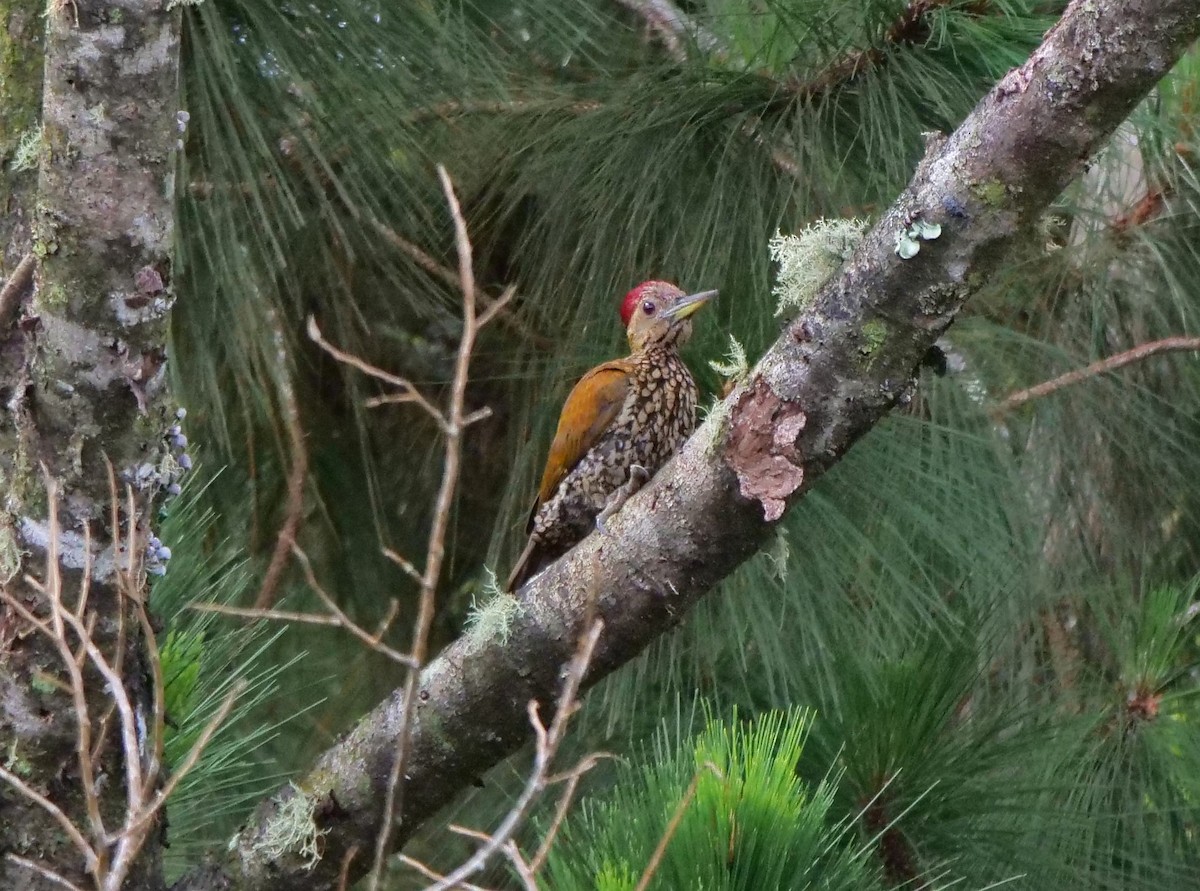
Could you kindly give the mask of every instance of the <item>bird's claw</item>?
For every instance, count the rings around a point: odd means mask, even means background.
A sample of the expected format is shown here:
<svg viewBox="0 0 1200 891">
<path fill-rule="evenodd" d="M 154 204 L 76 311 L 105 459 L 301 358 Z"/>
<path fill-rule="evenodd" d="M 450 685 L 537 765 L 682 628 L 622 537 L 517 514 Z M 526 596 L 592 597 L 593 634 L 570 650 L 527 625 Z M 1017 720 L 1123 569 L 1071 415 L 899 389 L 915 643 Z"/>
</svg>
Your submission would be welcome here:
<svg viewBox="0 0 1200 891">
<path fill-rule="evenodd" d="M 597 518 L 596 523 L 596 529 L 603 535 L 608 535 L 607 522 L 625 503 L 633 495 L 649 480 L 650 474 L 644 466 L 637 464 L 630 466 L 630 475 L 625 484 L 615 492 Z"/>
</svg>

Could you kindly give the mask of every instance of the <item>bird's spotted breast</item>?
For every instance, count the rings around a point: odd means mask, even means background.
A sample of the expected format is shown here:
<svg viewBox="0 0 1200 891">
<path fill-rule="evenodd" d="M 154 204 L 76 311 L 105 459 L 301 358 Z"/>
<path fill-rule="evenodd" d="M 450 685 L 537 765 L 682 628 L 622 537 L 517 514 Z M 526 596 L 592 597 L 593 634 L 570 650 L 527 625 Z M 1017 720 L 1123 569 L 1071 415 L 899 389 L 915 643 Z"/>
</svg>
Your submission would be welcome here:
<svg viewBox="0 0 1200 891">
<path fill-rule="evenodd" d="M 553 495 L 539 510 L 535 518 L 533 535 L 549 548 L 560 542 L 568 548 L 590 531 L 598 515 L 617 491 L 627 482 L 632 465 L 641 465 L 652 475 L 672 456 L 694 428 L 697 389 L 689 371 L 673 349 L 651 349 L 637 357 L 628 394 L 616 420 L 586 455 L 565 477 Z"/>
</svg>

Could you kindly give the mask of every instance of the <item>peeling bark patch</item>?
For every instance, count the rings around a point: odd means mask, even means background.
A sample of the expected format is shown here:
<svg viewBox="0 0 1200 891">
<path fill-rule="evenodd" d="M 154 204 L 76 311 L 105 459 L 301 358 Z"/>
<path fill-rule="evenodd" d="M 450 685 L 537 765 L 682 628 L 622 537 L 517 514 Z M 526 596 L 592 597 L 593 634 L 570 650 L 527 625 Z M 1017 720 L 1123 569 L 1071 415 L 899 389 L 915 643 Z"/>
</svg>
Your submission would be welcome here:
<svg viewBox="0 0 1200 891">
<path fill-rule="evenodd" d="M 800 487 L 804 478 L 803 465 L 795 443 L 806 422 L 806 416 L 797 403 L 779 398 L 762 378 L 758 378 L 752 387 L 741 394 L 733 409 L 725 452 L 725 462 L 737 476 L 740 494 L 746 498 L 758 501 L 763 507 L 765 521 L 775 521 L 781 517 L 788 497 Z"/>
</svg>

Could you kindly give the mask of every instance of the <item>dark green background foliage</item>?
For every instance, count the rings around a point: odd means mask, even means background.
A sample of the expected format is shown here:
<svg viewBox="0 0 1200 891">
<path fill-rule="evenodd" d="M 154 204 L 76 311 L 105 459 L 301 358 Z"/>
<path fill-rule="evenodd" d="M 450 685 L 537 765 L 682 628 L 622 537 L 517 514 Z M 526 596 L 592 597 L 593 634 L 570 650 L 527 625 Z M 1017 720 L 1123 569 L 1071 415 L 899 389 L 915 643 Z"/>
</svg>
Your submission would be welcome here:
<svg viewBox="0 0 1200 891">
<path fill-rule="evenodd" d="M 221 474 L 183 499 L 194 520 L 167 525 L 182 595 L 253 597 L 284 517 L 289 448 L 285 384 L 296 390 L 309 460 L 301 540 L 322 582 L 352 616 L 371 627 L 398 597 L 402 609 L 390 642 L 406 647 L 415 586 L 379 553 L 383 545 L 420 559 L 442 462 L 435 427 L 412 406 L 364 407 L 382 388 L 322 356 L 303 335 L 310 314 L 334 343 L 444 396 L 461 321 L 451 226 L 433 165 L 446 165 L 464 202 L 482 284 L 493 298 L 511 283 L 519 295 L 476 353 L 467 401 L 494 414 L 469 430 L 435 632 L 439 644 L 453 637 L 490 570 L 507 573 L 560 401 L 582 370 L 622 349 L 617 302 L 630 286 L 650 276 L 722 291 L 686 354 L 708 394 L 722 383 L 709 366 L 736 336 L 754 358 L 779 330 L 766 240 L 824 218 L 872 215 L 902 189 L 922 151 L 924 131 L 952 129 L 996 79 L 1030 53 L 1061 7 L 1041 2 L 714 0 L 678 4 L 698 27 L 674 49 L 616 0 L 381 4 L 209 1 L 187 10 L 184 139 L 173 366 L 191 437 Z M 803 755 L 789 747 L 817 834 L 847 871 L 820 887 L 931 886 L 1107 889 L 1185 887 L 1200 881 L 1196 810 L 1200 769 L 1193 616 L 1200 490 L 1200 373 L 1194 353 L 1165 354 L 999 414 L 994 407 L 1008 393 L 1149 340 L 1200 331 L 1200 186 L 1195 176 L 1200 63 L 1193 54 L 1146 102 L 948 334 L 946 375 L 924 374 L 915 398 L 871 433 L 786 519 L 771 550 L 742 567 L 674 633 L 592 693 L 571 737 L 572 749 L 626 752 L 632 766 L 595 773 L 581 826 L 617 807 L 638 808 L 643 832 L 571 830 L 571 865 L 557 859 L 546 886 L 588 886 L 588 865 L 614 862 L 637 873 L 695 769 L 677 753 L 716 745 L 686 704 L 701 696 L 715 721 L 811 706 Z M 232 795 L 269 771 L 294 772 L 401 678 L 400 670 L 329 629 L 290 629 L 256 659 L 278 689 L 241 719 L 284 728 L 254 754 L 261 766 L 224 785 L 215 767 L 193 781 L 214 809 L 171 818 L 176 838 L 223 831 Z M 199 634 L 206 650 L 190 700 L 202 713 L 242 666 L 207 652 L 227 629 L 180 616 L 168 645 L 185 666 Z M 503 809 L 528 760 L 499 767 L 470 802 L 470 821 Z M 438 824 L 413 851 L 448 863 L 459 849 Z M 293 570 L 282 587 L 288 608 L 317 608 Z M 647 747 L 669 715 L 673 742 Z M 707 839 L 698 829 L 686 841 L 697 860 Z"/>
</svg>

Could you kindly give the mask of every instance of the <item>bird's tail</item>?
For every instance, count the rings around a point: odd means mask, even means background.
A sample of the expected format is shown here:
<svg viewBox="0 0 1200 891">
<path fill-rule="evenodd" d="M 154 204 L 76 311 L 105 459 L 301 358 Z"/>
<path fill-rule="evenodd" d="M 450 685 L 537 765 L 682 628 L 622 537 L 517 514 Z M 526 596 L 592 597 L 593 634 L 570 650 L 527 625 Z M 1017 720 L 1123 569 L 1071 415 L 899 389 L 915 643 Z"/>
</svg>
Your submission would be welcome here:
<svg viewBox="0 0 1200 891">
<path fill-rule="evenodd" d="M 546 564 L 538 543 L 531 536 L 516 563 L 506 583 L 505 591 L 512 594 L 541 569 Z"/>
</svg>

